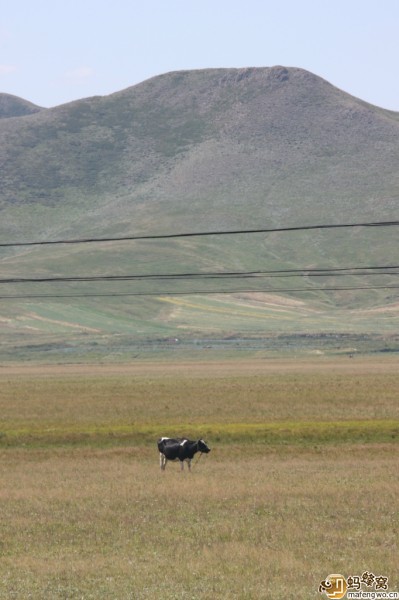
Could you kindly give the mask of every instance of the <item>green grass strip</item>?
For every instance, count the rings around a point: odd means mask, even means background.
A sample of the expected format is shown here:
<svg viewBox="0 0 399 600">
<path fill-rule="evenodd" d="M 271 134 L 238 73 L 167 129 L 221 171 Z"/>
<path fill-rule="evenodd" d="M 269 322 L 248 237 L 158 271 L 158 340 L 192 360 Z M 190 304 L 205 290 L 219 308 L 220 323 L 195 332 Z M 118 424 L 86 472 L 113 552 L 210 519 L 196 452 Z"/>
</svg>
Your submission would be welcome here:
<svg viewBox="0 0 399 600">
<path fill-rule="evenodd" d="M 159 436 L 186 436 L 193 439 L 204 438 L 211 444 L 296 444 L 305 445 L 309 444 L 362 443 L 391 442 L 399 440 L 399 420 L 359 420 L 359 421 L 303 422 L 242 423 L 172 424 L 168 423 L 148 424 L 101 424 L 97 425 L 77 424 L 40 426 L 36 425 L 12 426 L 0 426 L 0 447 L 14 447 L 89 446 L 98 447 L 128 445 L 154 445 Z"/>
</svg>

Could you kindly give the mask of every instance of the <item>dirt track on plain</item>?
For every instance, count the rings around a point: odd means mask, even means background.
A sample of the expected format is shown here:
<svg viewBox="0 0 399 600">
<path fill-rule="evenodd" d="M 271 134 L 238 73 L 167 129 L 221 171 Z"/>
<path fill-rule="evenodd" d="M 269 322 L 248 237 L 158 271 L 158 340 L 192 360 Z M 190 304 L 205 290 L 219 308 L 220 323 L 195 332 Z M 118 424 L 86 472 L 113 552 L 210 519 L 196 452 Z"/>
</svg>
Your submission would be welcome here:
<svg viewBox="0 0 399 600">
<path fill-rule="evenodd" d="M 271 373 L 278 373 L 329 372 L 333 371 L 356 374 L 369 373 L 387 373 L 398 372 L 399 366 L 399 357 L 385 356 L 384 357 L 324 358 L 275 359 L 229 360 L 196 362 L 192 361 L 164 362 L 138 362 L 114 364 L 59 364 L 55 365 L 39 364 L 20 364 L 0 365 L 0 377 L 17 376 L 57 377 L 62 376 L 90 376 L 135 375 L 172 376 L 176 374 L 194 377 L 209 376 L 221 377 L 232 375 L 252 375 Z"/>
</svg>

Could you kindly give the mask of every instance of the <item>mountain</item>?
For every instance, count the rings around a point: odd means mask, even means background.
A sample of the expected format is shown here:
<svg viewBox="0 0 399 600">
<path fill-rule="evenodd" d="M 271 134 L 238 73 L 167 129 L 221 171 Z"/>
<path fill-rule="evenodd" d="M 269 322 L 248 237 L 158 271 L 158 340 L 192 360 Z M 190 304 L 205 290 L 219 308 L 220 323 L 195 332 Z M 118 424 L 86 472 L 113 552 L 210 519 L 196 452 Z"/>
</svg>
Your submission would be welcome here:
<svg viewBox="0 0 399 600">
<path fill-rule="evenodd" d="M 217 69 L 168 73 L 106 97 L 92 97 L 45 110 L 21 100 L 0 95 L 0 238 L 2 242 L 174 233 L 238 229 L 291 227 L 300 225 L 398 220 L 399 114 L 373 106 L 343 92 L 322 79 L 301 69 L 278 66 L 269 68 Z M 373 275 L 366 277 L 305 277 L 309 293 L 286 291 L 305 286 L 302 279 L 277 278 L 259 281 L 206 281 L 199 285 L 189 280 L 136 283 L 133 291 L 154 293 L 154 297 L 81 299 L 81 322 L 75 312 L 71 323 L 65 314 L 65 300 L 39 301 L 28 319 L 25 303 L 5 309 L 8 333 L 30 328 L 34 338 L 54 329 L 113 334 L 127 331 L 149 339 L 185 332 L 188 336 L 275 333 L 291 332 L 327 331 L 392 332 L 397 324 L 397 290 L 379 288 L 397 282 L 395 276 Z M 3 276 L 23 277 L 29 274 L 49 276 L 208 272 L 357 267 L 397 264 L 397 232 L 395 228 L 361 229 L 182 239 L 134 243 L 120 243 L 4 249 L 2 265 Z M 199 303 L 178 299 L 177 292 L 220 290 L 276 289 L 275 310 L 265 295 L 224 295 L 220 306 L 208 296 Z M 7 288 L 7 293 L 93 292 L 92 284 L 17 285 Z M 112 284 L 108 281 L 94 291 L 132 292 L 132 284 Z M 359 287 L 361 283 L 378 289 L 321 291 L 320 287 Z M 390 315 L 382 330 L 378 314 Z M 176 298 L 163 298 L 162 292 L 176 292 Z M 347 310 L 355 310 L 358 321 Z"/>
<path fill-rule="evenodd" d="M 0 93 L 0 119 L 14 117 L 18 117 L 32 114 L 38 112 L 43 109 L 27 101 L 12 95 L 8 94 Z"/>
</svg>

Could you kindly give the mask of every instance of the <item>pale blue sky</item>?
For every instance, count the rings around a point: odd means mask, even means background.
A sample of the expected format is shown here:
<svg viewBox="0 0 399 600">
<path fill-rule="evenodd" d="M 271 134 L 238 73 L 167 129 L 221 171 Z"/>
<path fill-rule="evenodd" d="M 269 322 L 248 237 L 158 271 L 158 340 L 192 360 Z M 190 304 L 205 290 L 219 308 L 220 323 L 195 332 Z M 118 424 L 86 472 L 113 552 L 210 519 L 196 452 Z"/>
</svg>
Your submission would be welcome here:
<svg viewBox="0 0 399 600">
<path fill-rule="evenodd" d="M 42 0 L 0 0 L 0 91 L 22 97 L 42 106 L 51 106 L 93 95 L 105 95 L 128 87 L 156 75 L 175 70 L 217 67 L 271 66 L 278 64 L 305 68 L 351 94 L 376 105 L 399 111 L 399 0 L 196 0 Z"/>
</svg>

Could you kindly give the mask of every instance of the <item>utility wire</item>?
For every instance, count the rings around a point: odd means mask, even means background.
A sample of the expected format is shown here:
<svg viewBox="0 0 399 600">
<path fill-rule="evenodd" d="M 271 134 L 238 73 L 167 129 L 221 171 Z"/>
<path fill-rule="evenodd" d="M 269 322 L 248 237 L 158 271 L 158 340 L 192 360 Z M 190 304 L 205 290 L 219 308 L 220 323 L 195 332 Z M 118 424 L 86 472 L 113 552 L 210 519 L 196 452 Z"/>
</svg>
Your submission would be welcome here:
<svg viewBox="0 0 399 600">
<path fill-rule="evenodd" d="M 79 244 L 120 241 L 145 240 L 168 239 L 173 239 L 195 237 L 230 235 L 264 233 L 289 232 L 299 231 L 346 228 L 361 227 L 380 227 L 399 226 L 399 221 L 385 221 L 381 222 L 369 222 L 313 225 L 273 228 L 244 229 L 232 230 L 222 230 L 198 232 L 146 235 L 139 235 L 96 238 L 68 239 L 35 241 L 25 241 L 0 243 L 0 247 L 39 246 L 44 245 L 67 244 Z"/>
<path fill-rule="evenodd" d="M 146 280 L 178 280 L 189 279 L 194 280 L 239 278 L 282 277 L 295 277 L 302 276 L 319 277 L 351 275 L 356 276 L 363 275 L 398 275 L 396 271 L 386 271 L 390 269 L 398 269 L 399 265 L 386 265 L 380 266 L 298 269 L 289 269 L 265 271 L 245 271 L 194 273 L 153 274 L 82 276 L 63 277 L 15 278 L 1 279 L 0 284 L 31 283 L 123 281 Z M 32 246 L 62 244 L 75 244 L 99 242 L 184 238 L 191 237 L 301 231 L 320 229 L 331 229 L 361 227 L 383 227 L 399 225 L 399 221 L 385 221 L 383 222 L 370 222 L 314 225 L 278 228 L 266 228 L 246 230 L 218 231 L 198 232 L 174 234 L 131 236 L 108 238 L 89 238 L 83 239 L 0 243 L 0 247 Z M 132 296 L 166 296 L 212 294 L 227 294 L 256 292 L 267 293 L 279 293 L 325 291 L 399 289 L 398 285 L 366 285 L 364 286 L 337 286 L 313 288 L 286 288 L 211 290 L 127 292 L 51 294 L 33 294 L 0 296 L 0 300 L 12 299 L 61 298 L 127 297 Z"/>
<path fill-rule="evenodd" d="M 206 272 L 159 274 L 108 275 L 90 276 L 68 276 L 29 278 L 20 277 L 14 278 L 0 279 L 0 284 L 37 283 L 97 282 L 110 281 L 158 280 L 207 279 L 226 279 L 282 277 L 287 278 L 308 276 L 312 277 L 388 275 L 399 275 L 399 271 L 391 271 L 394 269 L 399 269 L 399 265 L 387 265 L 383 266 L 348 267 L 332 268 L 289 269 L 264 271 L 243 271 L 221 272 Z"/>
<path fill-rule="evenodd" d="M 399 289 L 399 285 L 378 285 L 376 286 L 320 287 L 321 288 L 289 288 L 285 289 L 277 288 L 255 289 L 211 290 L 170 291 L 124 292 L 100 293 L 53 294 L 37 294 L 0 296 L 0 300 L 15 299 L 21 300 L 40 299 L 86 298 L 105 297 L 116 297 L 149 296 L 155 296 L 159 297 L 166 296 L 199 295 L 217 295 L 251 293 L 277 293 L 282 294 L 294 292 L 296 293 L 322 291 L 344 291 L 390 289 Z"/>
</svg>

